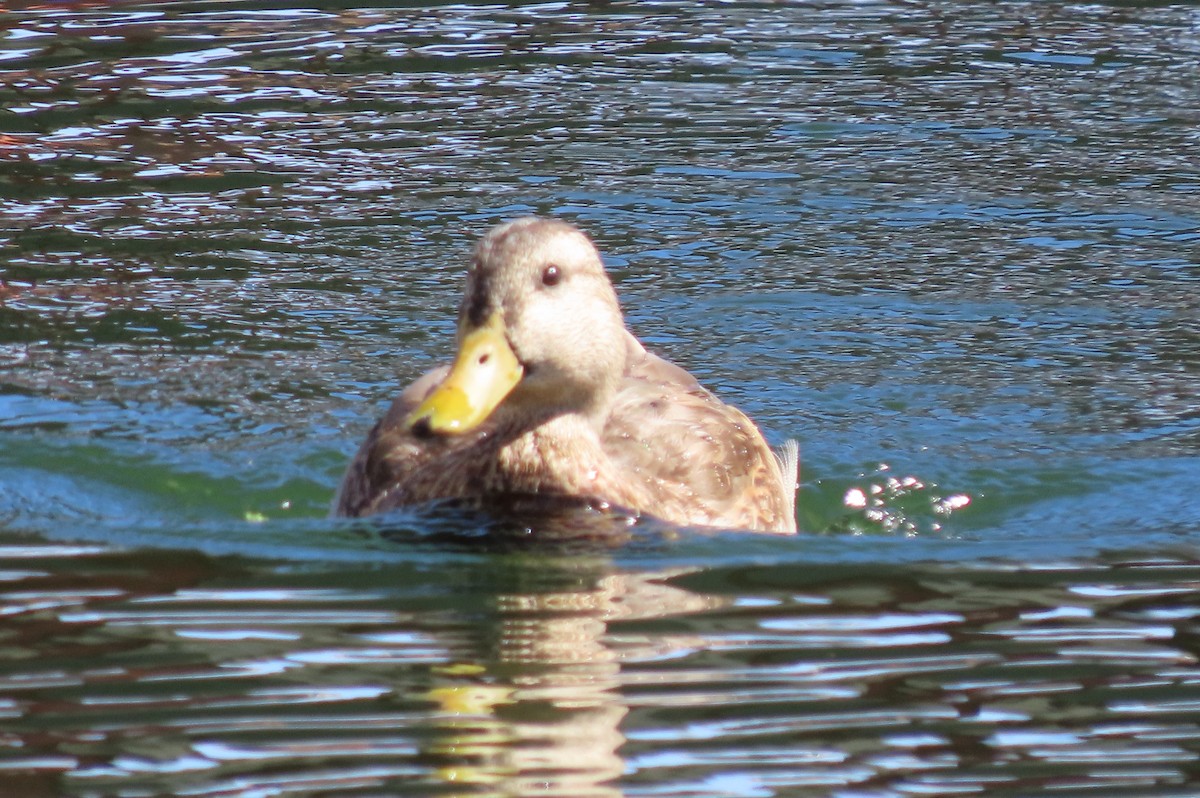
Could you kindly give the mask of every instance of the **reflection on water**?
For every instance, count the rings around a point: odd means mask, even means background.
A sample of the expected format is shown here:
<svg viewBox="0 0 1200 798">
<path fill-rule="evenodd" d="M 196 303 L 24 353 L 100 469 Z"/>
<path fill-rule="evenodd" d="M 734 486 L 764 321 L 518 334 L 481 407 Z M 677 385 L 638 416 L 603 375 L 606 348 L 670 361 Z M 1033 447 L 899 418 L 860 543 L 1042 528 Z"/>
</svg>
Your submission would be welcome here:
<svg viewBox="0 0 1200 798">
<path fill-rule="evenodd" d="M 672 655 L 659 641 L 632 639 L 615 644 L 607 638 L 607 624 L 701 611 L 720 602 L 660 583 L 667 577 L 615 574 L 601 562 L 516 556 L 460 572 L 468 587 L 447 606 L 417 584 L 405 589 L 404 572 L 281 574 L 251 566 L 239 574 L 203 557 L 181 554 L 166 569 L 153 557 L 117 557 L 96 551 L 8 547 L 2 576 L 14 586 L 2 609 L 16 635 L 8 659 L 39 663 L 36 674 L 14 669 L 3 680 L 10 726 L 6 770 L 28 772 L 31 787 L 104 794 L 144 788 L 213 794 L 239 790 L 372 787 L 398 780 L 486 787 L 490 794 L 524 794 L 535 789 L 562 796 L 617 794 L 616 788 L 601 786 L 623 774 L 621 722 L 628 710 L 621 691 L 621 663 Z M 79 557 L 75 571 L 51 575 L 38 569 L 58 554 Z M 671 645 L 699 645 L 690 635 Z M 294 776 L 276 771 L 299 766 Z"/>
<path fill-rule="evenodd" d="M 0 795 L 43 796 L 438 794 L 605 796 L 1191 795 L 1200 755 L 1195 496 L 1200 448 L 1200 169 L 1195 158 L 1200 16 L 1191 5 L 992 3 L 587 3 L 293 8 L 278 2 L 50 3 L 22 0 L 0 16 Z M 554 539 L 436 508 L 396 518 L 390 530 L 323 520 L 348 454 L 394 391 L 446 355 L 468 246 L 492 223 L 528 212 L 564 216 L 595 235 L 637 334 L 761 422 L 770 439 L 803 442 L 802 536 L 783 541 L 625 525 L 601 534 L 593 518 L 559 528 Z"/>
<path fill-rule="evenodd" d="M 1040 568 L 917 566 L 901 574 L 886 566 L 778 565 L 623 572 L 604 556 L 549 557 L 530 552 L 475 556 L 452 563 L 436 552 L 385 567 L 317 568 L 222 560 L 189 553 L 114 554 L 97 550 L 9 546 L 3 549 L 5 637 L 3 767 L 29 795 L 366 794 L 393 789 L 489 795 L 648 795 L 667 785 L 677 794 L 757 795 L 767 791 L 865 789 L 891 794 L 977 792 L 1032 795 L 1062 788 L 1106 795 L 1186 785 L 1198 756 L 1200 680 L 1192 627 L 1200 591 L 1195 564 L 1166 560 L 1085 565 L 1047 563 Z"/>
</svg>

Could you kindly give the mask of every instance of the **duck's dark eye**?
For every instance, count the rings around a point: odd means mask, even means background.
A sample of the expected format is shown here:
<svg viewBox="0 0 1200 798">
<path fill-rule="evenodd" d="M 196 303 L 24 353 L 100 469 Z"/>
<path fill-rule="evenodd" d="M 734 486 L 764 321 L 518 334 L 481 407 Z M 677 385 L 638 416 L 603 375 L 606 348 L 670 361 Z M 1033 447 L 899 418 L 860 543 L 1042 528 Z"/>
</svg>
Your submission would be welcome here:
<svg viewBox="0 0 1200 798">
<path fill-rule="evenodd" d="M 558 284 L 561 279 L 561 272 L 558 266 L 554 264 L 550 264 L 545 267 L 542 276 L 542 281 L 543 285 L 550 287 Z"/>
</svg>

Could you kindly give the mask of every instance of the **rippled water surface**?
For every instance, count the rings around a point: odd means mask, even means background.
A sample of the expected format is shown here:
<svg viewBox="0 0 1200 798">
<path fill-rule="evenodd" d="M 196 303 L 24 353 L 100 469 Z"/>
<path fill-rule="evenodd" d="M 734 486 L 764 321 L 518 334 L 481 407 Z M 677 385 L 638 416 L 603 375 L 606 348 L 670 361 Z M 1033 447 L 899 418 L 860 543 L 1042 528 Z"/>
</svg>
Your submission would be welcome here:
<svg viewBox="0 0 1200 798">
<path fill-rule="evenodd" d="M 1195 796 L 1200 787 L 1200 11 L 1190 5 L 1017 3 L 575 3 L 393 7 L 218 1 L 169 3 L 7 2 L 0 25 L 0 796 L 556 795 L 567 796 Z M 758 420 L 771 440 L 800 439 L 803 461 L 797 538 L 674 530 L 648 520 L 606 541 L 572 535 L 597 519 L 521 535 L 521 526 L 435 507 L 395 517 L 387 527 L 324 520 L 340 471 L 370 422 L 400 386 L 448 355 L 461 274 L 471 242 L 493 223 L 526 213 L 562 216 L 586 228 L 605 254 L 634 332 Z"/>
</svg>

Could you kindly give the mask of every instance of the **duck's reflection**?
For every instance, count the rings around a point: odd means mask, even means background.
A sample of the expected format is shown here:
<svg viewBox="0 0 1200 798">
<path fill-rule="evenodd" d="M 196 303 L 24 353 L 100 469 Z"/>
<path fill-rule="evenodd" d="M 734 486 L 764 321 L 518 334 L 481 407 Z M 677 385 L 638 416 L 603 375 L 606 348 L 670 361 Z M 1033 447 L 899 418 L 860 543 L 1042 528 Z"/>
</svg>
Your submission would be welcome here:
<svg viewBox="0 0 1200 798">
<path fill-rule="evenodd" d="M 478 661 L 457 663 L 439 670 L 439 684 L 427 693 L 435 703 L 435 737 L 426 751 L 435 758 L 440 778 L 495 795 L 621 796 L 613 782 L 626 771 L 620 750 L 625 741 L 619 727 L 629 708 L 622 692 L 621 661 L 662 655 L 661 646 L 634 636 L 615 638 L 609 627 L 615 621 L 652 618 L 707 609 L 715 601 L 662 583 L 667 574 L 622 574 L 600 561 L 559 561 L 521 558 L 488 575 L 488 580 L 502 588 L 489 595 L 491 605 L 477 629 L 482 630 Z M 503 588 L 521 582 L 521 591 Z"/>
</svg>

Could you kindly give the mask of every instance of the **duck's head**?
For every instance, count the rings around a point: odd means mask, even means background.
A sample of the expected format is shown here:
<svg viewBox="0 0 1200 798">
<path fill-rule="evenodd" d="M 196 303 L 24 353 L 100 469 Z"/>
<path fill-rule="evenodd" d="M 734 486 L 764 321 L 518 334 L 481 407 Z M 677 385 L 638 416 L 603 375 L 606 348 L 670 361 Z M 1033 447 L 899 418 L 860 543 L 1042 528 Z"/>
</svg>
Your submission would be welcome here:
<svg viewBox="0 0 1200 798">
<path fill-rule="evenodd" d="M 448 376 L 408 417 L 407 426 L 418 435 L 464 433 L 491 418 L 514 424 L 533 423 L 564 413 L 577 413 L 599 423 L 624 371 L 626 355 L 625 328 L 615 293 L 596 249 L 588 237 L 572 225 L 557 220 L 526 217 L 492 228 L 476 246 L 459 314 L 456 359 Z"/>
</svg>

